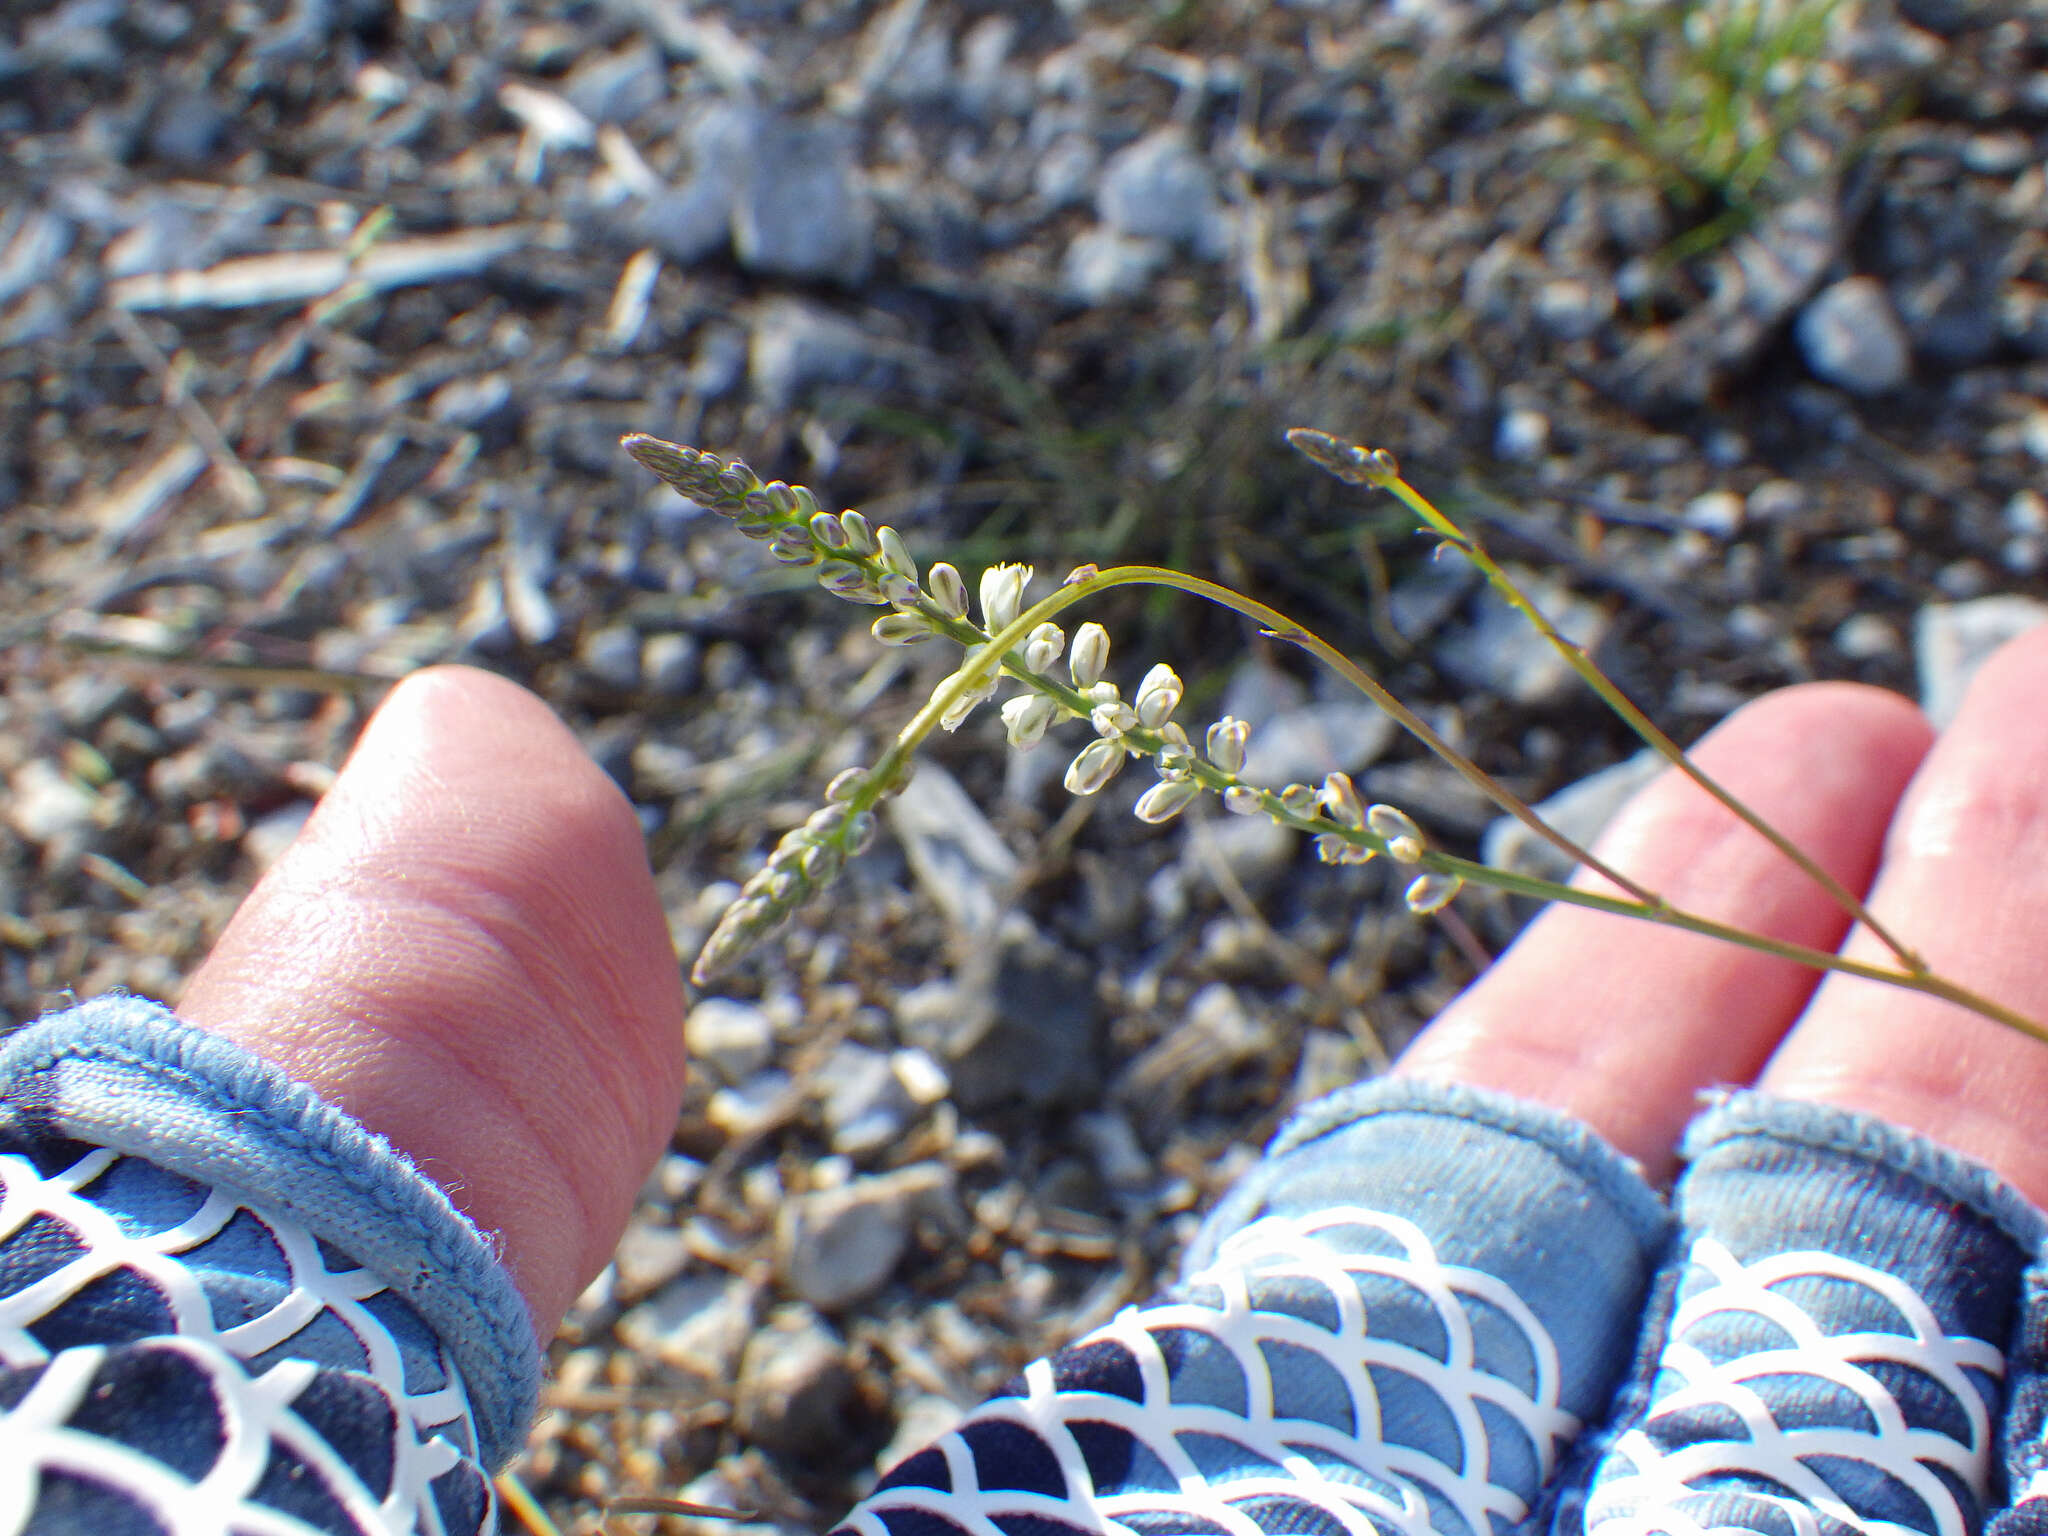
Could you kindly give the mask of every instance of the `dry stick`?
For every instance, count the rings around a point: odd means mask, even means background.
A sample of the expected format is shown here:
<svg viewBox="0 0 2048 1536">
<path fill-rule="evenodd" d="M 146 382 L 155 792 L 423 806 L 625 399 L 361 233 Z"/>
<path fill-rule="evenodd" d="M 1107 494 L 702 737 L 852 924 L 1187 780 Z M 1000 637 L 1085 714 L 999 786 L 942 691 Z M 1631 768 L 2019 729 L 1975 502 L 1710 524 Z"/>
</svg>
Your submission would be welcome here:
<svg viewBox="0 0 2048 1536">
<path fill-rule="evenodd" d="M 258 481 L 232 448 L 219 425 L 187 387 L 176 366 L 133 314 L 116 306 L 107 310 L 108 321 L 135 358 L 157 378 L 163 401 L 177 411 L 187 431 L 204 450 L 216 473 L 246 516 L 262 513 L 266 501 Z"/>
<path fill-rule="evenodd" d="M 1550 643 L 1589 687 L 1650 747 L 1784 855 L 1887 947 L 1911 976 L 1929 976 L 1927 962 L 1900 940 L 1853 893 L 1776 828 L 1701 769 L 1615 685 L 1581 648 L 1562 635 L 1491 557 L 1478 537 L 1460 527 L 1402 478 L 1391 454 L 1360 448 L 1311 429 L 1291 429 L 1288 441 L 1313 461 L 1345 481 L 1385 489 L 1407 506 L 1428 528 L 1458 548 L 1486 578 L 1490 585 Z"/>
</svg>

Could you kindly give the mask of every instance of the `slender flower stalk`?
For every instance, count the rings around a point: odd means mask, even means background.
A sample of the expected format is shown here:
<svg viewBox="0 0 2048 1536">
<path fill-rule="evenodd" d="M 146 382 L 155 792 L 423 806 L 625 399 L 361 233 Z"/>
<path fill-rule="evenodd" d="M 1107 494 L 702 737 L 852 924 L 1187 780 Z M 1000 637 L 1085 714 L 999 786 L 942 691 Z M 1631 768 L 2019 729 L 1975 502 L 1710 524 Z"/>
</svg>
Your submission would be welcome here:
<svg viewBox="0 0 2048 1536">
<path fill-rule="evenodd" d="M 1151 760 L 1160 777 L 1137 797 L 1136 814 L 1148 822 L 1165 822 L 1210 792 L 1234 815 L 1261 815 L 1312 836 L 1319 858 L 1339 865 L 1382 858 L 1405 868 L 1404 902 L 1417 914 L 1440 912 L 1467 882 L 1673 926 L 1816 967 L 1866 977 L 1938 997 L 2047 1041 L 2048 1028 L 1936 974 L 1888 935 L 1899 969 L 1772 939 L 1676 908 L 1543 822 L 1525 803 L 1443 739 L 1357 664 L 1287 616 L 1221 585 L 1160 567 L 1076 568 L 1053 593 L 1026 607 L 1032 568 L 1002 563 L 982 573 L 978 588 L 983 624 L 970 618 L 967 583 L 953 565 L 936 562 L 922 576 L 902 536 L 851 511 L 827 515 L 806 488 L 762 481 L 745 464 L 635 433 L 624 440 L 626 451 L 684 495 L 726 518 L 783 564 L 812 569 L 819 585 L 848 601 L 890 608 L 872 627 L 878 641 L 899 646 L 941 636 L 963 646 L 963 659 L 871 768 L 847 770 L 828 787 L 826 805 L 783 839 L 713 930 L 691 973 L 700 987 L 723 973 L 823 888 L 874 834 L 876 805 L 905 782 L 911 757 L 933 729 L 955 730 L 1009 678 L 1023 689 L 1000 708 L 1006 735 L 1019 750 L 1034 747 L 1064 721 L 1087 720 L 1096 734 L 1078 750 L 1063 779 L 1070 793 L 1099 794 L 1133 757 Z M 1055 621 L 1067 609 L 1115 587 L 1140 584 L 1172 588 L 1207 599 L 1260 623 L 1267 634 L 1300 647 L 1351 683 L 1496 804 L 1623 894 L 1609 895 L 1486 866 L 1432 848 L 1414 818 L 1387 804 L 1366 805 L 1346 774 L 1275 790 L 1242 780 L 1250 733 L 1244 721 L 1225 716 L 1203 729 L 1201 749 L 1173 717 L 1184 697 L 1182 680 L 1168 664 L 1153 665 L 1128 701 L 1109 677 L 1110 636 L 1098 622 L 1084 622 L 1068 638 Z M 1390 489 L 1452 547 L 1473 559 L 1526 613 L 1535 611 L 1474 540 L 1405 485 L 1391 455 L 1298 429 L 1289 441 L 1342 480 Z M 1540 628 L 1633 726 L 1641 716 L 1591 662 L 1536 614 Z M 1753 825 L 1756 820 L 1657 732 L 1652 743 Z M 1064 647 L 1068 681 L 1052 674 Z M 1826 885 L 1809 858 L 1790 851 Z"/>
</svg>

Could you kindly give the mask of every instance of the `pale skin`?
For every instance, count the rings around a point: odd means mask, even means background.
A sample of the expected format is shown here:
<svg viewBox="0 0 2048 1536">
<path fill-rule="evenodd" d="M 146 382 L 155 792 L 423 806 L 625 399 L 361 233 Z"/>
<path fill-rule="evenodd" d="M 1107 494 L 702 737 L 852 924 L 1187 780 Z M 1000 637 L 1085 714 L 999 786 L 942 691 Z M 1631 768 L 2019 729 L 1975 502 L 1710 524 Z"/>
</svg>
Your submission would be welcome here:
<svg viewBox="0 0 2048 1536">
<path fill-rule="evenodd" d="M 610 1254 L 647 1168 L 665 1144 L 681 1093 L 683 988 L 635 819 L 623 797 L 537 697 L 487 673 L 438 667 L 394 689 L 304 833 L 245 903 L 179 1003 L 182 1016 L 263 1054 L 391 1140 L 496 1239 L 544 1338 Z M 1674 1170 L 1673 1145 L 1704 1089 L 1743 1084 L 1881 1114 L 1992 1165 L 2038 1204 L 2048 1204 L 2048 1048 L 1946 1004 L 1862 980 L 1831 978 L 1698 937 L 1575 908 L 1553 907 L 1407 1051 L 1396 1071 L 1499 1088 L 1576 1113 L 1661 1180 Z M 2036 1018 L 2048 1018 L 2048 976 L 2038 935 L 2048 920 L 2048 630 L 2012 643 L 1989 663 L 1941 740 L 1906 700 L 1854 684 L 1809 684 L 1761 698 L 1722 724 L 1697 749 L 1708 770 L 1800 842 L 1942 972 Z M 1599 845 L 1605 859 L 1686 907 L 1808 945 L 1841 944 L 1847 924 L 1826 896 L 1695 789 L 1669 774 L 1640 795 Z M 1877 945 L 1849 935 L 1851 953 L 1884 959 Z"/>
</svg>

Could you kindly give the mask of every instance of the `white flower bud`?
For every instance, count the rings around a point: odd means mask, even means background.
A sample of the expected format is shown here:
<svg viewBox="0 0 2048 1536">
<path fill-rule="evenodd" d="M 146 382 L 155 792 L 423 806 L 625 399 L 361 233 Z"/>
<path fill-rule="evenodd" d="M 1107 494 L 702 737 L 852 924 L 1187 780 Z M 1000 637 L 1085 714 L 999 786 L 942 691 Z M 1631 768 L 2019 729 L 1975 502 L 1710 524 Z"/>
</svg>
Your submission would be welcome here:
<svg viewBox="0 0 2048 1536">
<path fill-rule="evenodd" d="M 820 552 L 807 530 L 792 526 L 786 526 L 774 532 L 767 546 L 769 555 L 780 563 L 796 566 L 815 565 L 821 558 Z"/>
<path fill-rule="evenodd" d="M 1348 775 L 1334 771 L 1327 775 L 1317 797 L 1317 803 L 1326 810 L 1332 821 L 1349 828 L 1363 827 L 1365 823 L 1365 811 L 1362 801 Z"/>
<path fill-rule="evenodd" d="M 1057 713 L 1057 706 L 1054 700 L 1035 693 L 1027 693 L 1011 698 L 1002 707 L 1001 714 L 1007 729 L 1009 744 L 1020 751 L 1029 751 L 1040 743 Z"/>
<path fill-rule="evenodd" d="M 1150 823 L 1163 823 L 1177 815 L 1200 794 L 1200 785 L 1191 779 L 1162 780 L 1150 788 L 1139 799 L 1135 807 L 1135 814 L 1140 820 Z"/>
<path fill-rule="evenodd" d="M 1330 864 L 1364 864 L 1375 856 L 1375 850 L 1369 846 L 1352 842 L 1337 833 L 1318 834 L 1316 841 L 1318 856 L 1321 861 Z"/>
<path fill-rule="evenodd" d="M 1441 910 L 1456 896 L 1463 883 L 1461 877 L 1434 871 L 1419 875 L 1407 888 L 1404 894 L 1405 903 L 1412 912 L 1425 915 Z"/>
<path fill-rule="evenodd" d="M 882 560 L 889 569 L 915 583 L 919 574 L 917 566 L 900 534 L 892 527 L 886 525 L 874 531 Z"/>
<path fill-rule="evenodd" d="M 1245 721 L 1231 716 L 1225 716 L 1210 726 L 1206 738 L 1206 753 L 1210 761 L 1225 772 L 1234 775 L 1242 770 L 1246 756 L 1249 728 Z"/>
<path fill-rule="evenodd" d="M 1026 668 L 1033 673 L 1045 673 L 1058 660 L 1064 646 L 1065 635 L 1058 625 L 1048 621 L 1037 626 L 1027 638 L 1025 649 Z"/>
<path fill-rule="evenodd" d="M 920 643 L 933 637 L 928 622 L 922 616 L 909 613 L 890 613 L 877 619 L 871 627 L 872 636 L 884 645 L 905 646 Z"/>
<path fill-rule="evenodd" d="M 820 513 L 811 519 L 809 525 L 812 536 L 820 546 L 833 550 L 844 550 L 849 542 L 839 519 L 828 514 Z"/>
<path fill-rule="evenodd" d="M 985 569 L 981 579 L 979 591 L 985 627 L 992 636 L 1013 623 L 1021 609 L 1023 592 L 1033 573 L 1033 568 L 1026 565 L 1002 564 Z"/>
<path fill-rule="evenodd" d="M 927 580 L 927 588 L 936 606 L 950 618 L 964 618 L 968 609 L 968 594 L 963 580 L 956 568 L 949 563 L 939 562 L 932 567 Z"/>
<path fill-rule="evenodd" d="M 1317 806 L 1317 792 L 1308 785 L 1296 782 L 1286 785 L 1282 790 L 1279 797 L 1284 808 L 1297 815 L 1309 815 Z"/>
<path fill-rule="evenodd" d="M 1075 633 L 1069 651 L 1070 676 L 1076 688 L 1086 690 L 1101 679 L 1108 658 L 1109 636 L 1100 624 L 1091 621 L 1083 624 Z"/>
<path fill-rule="evenodd" d="M 848 546 L 858 554 L 872 556 L 878 551 L 878 543 L 872 527 L 866 518 L 857 511 L 849 509 L 841 513 L 838 520 L 843 532 Z"/>
<path fill-rule="evenodd" d="M 826 561 L 818 567 L 816 574 L 819 584 L 827 590 L 841 596 L 848 596 L 868 587 L 867 575 L 856 566 L 844 561 Z"/>
<path fill-rule="evenodd" d="M 1366 824 L 1373 833 L 1384 841 L 1391 843 L 1398 839 L 1411 839 L 1419 844 L 1424 841 L 1422 832 L 1412 818 L 1394 806 L 1383 803 L 1375 803 L 1368 809 Z"/>
<path fill-rule="evenodd" d="M 914 608 L 922 594 L 915 581 L 892 569 L 885 569 L 880 575 L 877 584 L 883 598 L 893 606 L 904 609 Z"/>
<path fill-rule="evenodd" d="M 1183 693 L 1182 681 L 1169 665 L 1161 662 L 1149 670 L 1140 685 L 1135 706 L 1139 723 L 1149 729 L 1156 729 L 1165 724 L 1181 700 Z"/>
<path fill-rule="evenodd" d="M 1257 790 L 1241 785 L 1233 785 L 1224 791 L 1222 799 L 1226 810 L 1235 814 L 1248 816 L 1259 814 L 1263 809 L 1263 798 Z"/>
<path fill-rule="evenodd" d="M 1425 850 L 1423 843 L 1416 838 L 1403 836 L 1391 839 L 1387 842 L 1386 851 L 1395 862 L 1406 865 L 1413 865 L 1419 863 L 1423 857 Z"/>
<path fill-rule="evenodd" d="M 939 722 L 941 727 L 948 732 L 956 731 L 978 705 L 993 696 L 998 684 L 998 676 L 991 673 L 967 690 L 944 711 Z M 985 650 L 986 646 L 974 646 L 966 650 L 962 662 L 962 671 L 975 662 Z"/>
<path fill-rule="evenodd" d="M 1138 725 L 1138 716 L 1131 706 L 1120 700 L 1111 700 L 1096 706 L 1091 712 L 1090 719 L 1099 735 L 1107 738 L 1120 736 Z"/>
<path fill-rule="evenodd" d="M 1125 754 L 1120 742 L 1110 739 L 1098 739 L 1083 749 L 1070 764 L 1064 779 L 1065 789 L 1079 797 L 1096 794 L 1112 780 L 1123 765 Z"/>
<path fill-rule="evenodd" d="M 825 799 L 829 804 L 848 800 L 867 780 L 867 770 L 863 767 L 855 766 L 843 770 L 828 783 L 825 792 Z"/>
<path fill-rule="evenodd" d="M 1161 746 L 1157 759 L 1162 777 L 1185 778 L 1190 774 L 1196 760 L 1192 746 L 1184 729 L 1175 722 L 1169 721 L 1160 726 Z"/>
</svg>

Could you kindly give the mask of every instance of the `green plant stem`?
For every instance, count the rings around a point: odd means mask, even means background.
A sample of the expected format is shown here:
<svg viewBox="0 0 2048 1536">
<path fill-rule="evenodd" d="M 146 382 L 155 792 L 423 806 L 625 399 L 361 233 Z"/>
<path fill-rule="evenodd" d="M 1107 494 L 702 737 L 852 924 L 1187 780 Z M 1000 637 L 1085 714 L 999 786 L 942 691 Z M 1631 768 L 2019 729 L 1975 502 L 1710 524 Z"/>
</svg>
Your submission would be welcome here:
<svg viewBox="0 0 2048 1536">
<path fill-rule="evenodd" d="M 1161 567 L 1128 566 L 1099 571 L 1071 582 L 1027 611 L 989 641 L 987 654 L 943 683 L 874 767 L 873 783 L 886 788 L 913 750 L 957 699 L 985 678 L 999 664 L 1015 676 L 1051 694 L 1077 713 L 1087 715 L 1089 702 L 1080 693 L 1027 670 L 1011 651 L 1038 625 L 1086 598 L 1121 585 L 1150 585 L 1177 589 L 1209 600 L 1259 622 L 1271 636 L 1301 647 L 1358 689 L 1491 800 L 1563 854 L 1627 891 L 1648 909 L 1662 907 L 1663 898 L 1613 868 L 1539 818 L 1523 800 L 1446 742 L 1424 721 L 1348 657 L 1282 613 L 1219 584 Z M 940 621 L 944 633 L 969 645 L 982 643 L 981 630 L 920 607 L 927 618 Z M 1198 769 L 1195 776 L 1211 788 L 1225 787 L 1229 780 L 1210 783 Z M 867 809 L 869 804 L 856 800 L 855 809 Z M 1137 732 L 1140 740 L 1153 733 Z"/>
<path fill-rule="evenodd" d="M 1210 581 L 1157 567 L 1130 566 L 1098 571 L 1070 581 L 990 638 L 969 622 L 919 607 L 949 639 L 987 647 L 944 681 L 885 751 L 849 805 L 867 811 L 896 783 L 915 751 L 954 703 L 1000 668 L 1084 715 L 1089 701 L 1081 692 L 1025 668 L 1014 650 L 1036 626 L 1097 593 L 1125 585 L 1159 585 L 1201 596 L 1257 621 L 1276 636 L 1301 646 L 1370 696 L 1460 772 L 1568 855 L 1631 894 L 1621 898 L 1495 867 L 1433 850 L 1426 851 L 1415 866 L 1514 894 L 1662 924 L 1825 971 L 1832 971 L 1911 990 L 1949 1002 L 2046 1043 L 2048 1027 L 1925 968 L 1898 970 L 1762 935 L 1687 911 L 1615 873 L 1535 816 L 1523 802 L 1448 745 L 1349 659 L 1280 612 Z M 1277 820 L 1308 833 L 1337 833 L 1379 847 L 1372 834 L 1297 815 L 1268 790 L 1260 790 L 1264 809 Z M 1208 789 L 1221 791 L 1237 781 L 1198 757 L 1188 769 Z M 1142 747 L 1155 751 L 1163 742 L 1158 732 L 1130 731 Z"/>
<path fill-rule="evenodd" d="M 1511 893 L 1660 923 L 1823 970 L 1832 971 L 1919 992 L 1959 1006 L 2048 1044 L 2048 1026 L 1930 971 L 1907 972 L 1776 939 L 1708 919 L 1667 904 L 1655 911 L 1646 911 L 1636 903 L 1431 851 L 1423 858 L 1422 865 Z"/>
<path fill-rule="evenodd" d="M 1455 523 L 1397 474 L 1368 481 L 1389 490 L 1431 530 L 1455 545 L 1485 577 L 1489 584 L 1550 643 L 1605 704 L 1656 752 L 1768 842 L 1822 888 L 1840 907 L 1888 948 L 1909 975 L 1923 978 L 1931 975 L 1923 958 L 1897 938 L 1869 909 L 1865 903 L 1775 827 L 1704 771 L 1626 695 L 1581 648 L 1562 635 L 1492 558 L 1478 538 Z"/>
</svg>

